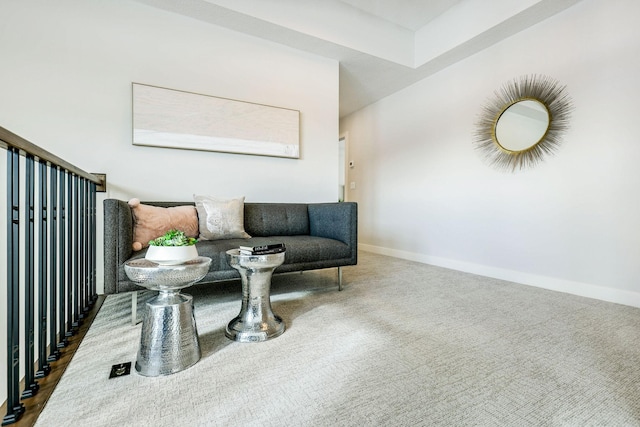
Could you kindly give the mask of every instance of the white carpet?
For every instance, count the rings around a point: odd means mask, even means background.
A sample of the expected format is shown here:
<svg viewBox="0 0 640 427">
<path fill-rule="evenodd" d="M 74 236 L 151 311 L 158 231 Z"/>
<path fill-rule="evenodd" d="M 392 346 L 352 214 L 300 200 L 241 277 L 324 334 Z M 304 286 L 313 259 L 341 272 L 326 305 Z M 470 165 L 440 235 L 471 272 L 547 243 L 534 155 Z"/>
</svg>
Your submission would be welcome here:
<svg viewBox="0 0 640 427">
<path fill-rule="evenodd" d="M 240 282 L 195 286 L 186 291 L 194 296 L 196 318 L 203 356 L 194 367 L 168 377 L 147 378 L 133 371 L 130 375 L 108 380 L 111 365 L 135 360 L 141 326 L 129 325 L 130 294 L 109 296 L 37 422 L 38 427 L 91 425 L 96 426 L 501 426 L 640 426 L 640 309 L 563 294 L 421 264 L 362 252 L 357 266 L 344 268 L 345 290 L 337 291 L 335 269 L 273 277 L 273 310 L 285 320 L 287 328 L 283 335 L 265 343 L 235 343 L 224 337 L 224 328 L 240 309 Z M 139 310 L 151 293 L 141 296 Z"/>
</svg>

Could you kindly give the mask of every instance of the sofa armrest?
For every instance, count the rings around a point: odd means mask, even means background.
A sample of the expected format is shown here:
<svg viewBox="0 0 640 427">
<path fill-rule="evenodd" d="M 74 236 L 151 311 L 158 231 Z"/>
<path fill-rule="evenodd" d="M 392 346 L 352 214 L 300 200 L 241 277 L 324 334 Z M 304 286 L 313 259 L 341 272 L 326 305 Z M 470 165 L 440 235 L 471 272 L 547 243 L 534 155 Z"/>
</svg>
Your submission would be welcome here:
<svg viewBox="0 0 640 427">
<path fill-rule="evenodd" d="M 103 201 L 104 211 L 104 294 L 112 294 L 118 292 L 118 268 L 132 255 L 133 231 L 133 220 L 130 207 L 127 202 L 115 199 L 106 199 Z"/>
<path fill-rule="evenodd" d="M 357 258 L 357 204 L 354 202 L 341 202 L 339 203 L 325 203 L 309 204 L 308 208 L 310 231 L 310 235 L 329 238 L 341 241 L 349 246 L 352 254 L 351 259 L 355 265 Z"/>
</svg>

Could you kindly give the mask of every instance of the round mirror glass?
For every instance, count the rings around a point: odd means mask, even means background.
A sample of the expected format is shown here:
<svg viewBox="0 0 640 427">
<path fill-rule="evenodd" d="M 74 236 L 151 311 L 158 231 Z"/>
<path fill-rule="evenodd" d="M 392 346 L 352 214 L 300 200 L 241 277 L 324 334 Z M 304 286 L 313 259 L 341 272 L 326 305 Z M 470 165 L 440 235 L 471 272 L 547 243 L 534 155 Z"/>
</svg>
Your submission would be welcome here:
<svg viewBox="0 0 640 427">
<path fill-rule="evenodd" d="M 498 143 L 505 149 L 511 151 L 522 151 L 532 147 L 538 143 L 545 135 L 548 129 L 550 117 L 547 109 L 544 104 L 536 100 L 524 100 L 515 103 L 508 107 L 502 114 L 497 121 L 495 127 L 495 136 Z"/>
</svg>

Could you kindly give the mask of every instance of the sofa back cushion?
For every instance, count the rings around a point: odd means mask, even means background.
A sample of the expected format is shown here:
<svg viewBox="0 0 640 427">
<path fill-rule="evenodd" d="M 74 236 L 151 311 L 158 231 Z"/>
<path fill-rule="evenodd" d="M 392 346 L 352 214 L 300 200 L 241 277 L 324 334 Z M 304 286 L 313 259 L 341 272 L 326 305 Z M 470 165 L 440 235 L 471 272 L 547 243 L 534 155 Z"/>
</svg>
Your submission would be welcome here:
<svg viewBox="0 0 640 427">
<path fill-rule="evenodd" d="M 281 203 L 245 203 L 244 216 L 245 214 L 245 231 L 254 237 L 274 236 L 308 235 L 310 230 L 307 204 Z"/>
</svg>

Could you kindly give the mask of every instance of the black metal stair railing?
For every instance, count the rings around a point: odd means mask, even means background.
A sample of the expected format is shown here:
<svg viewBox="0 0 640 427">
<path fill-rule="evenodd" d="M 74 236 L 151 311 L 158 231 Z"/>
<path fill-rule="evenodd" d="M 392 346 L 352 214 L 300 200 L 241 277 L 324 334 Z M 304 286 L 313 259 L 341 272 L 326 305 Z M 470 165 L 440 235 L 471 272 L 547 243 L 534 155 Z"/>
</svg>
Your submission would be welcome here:
<svg viewBox="0 0 640 427">
<path fill-rule="evenodd" d="M 16 423 L 24 413 L 25 407 L 21 401 L 35 396 L 39 391 L 38 379 L 48 376 L 54 363 L 61 357 L 61 349 L 68 345 L 68 338 L 74 334 L 97 299 L 96 286 L 96 189 L 101 182 L 99 178 L 76 167 L 5 129 L 0 126 L 0 148 L 5 148 L 7 157 L 6 180 L 6 242 L 7 336 L 6 340 L 7 382 L 6 414 L 2 420 L 2 425 Z M 24 163 L 24 171 L 19 167 Z"/>
</svg>

